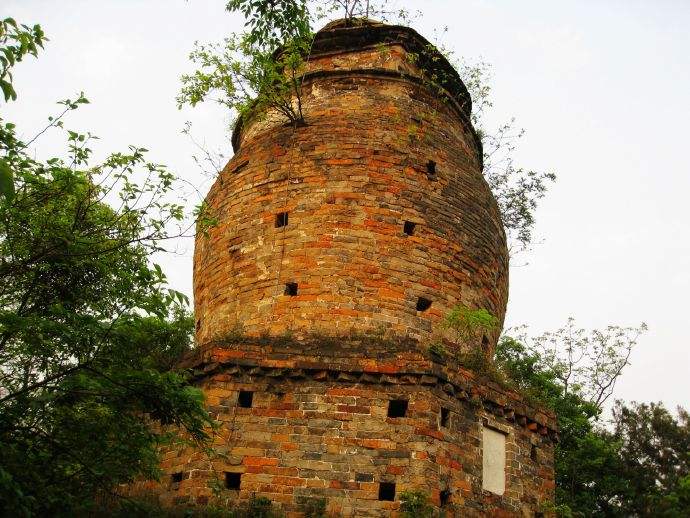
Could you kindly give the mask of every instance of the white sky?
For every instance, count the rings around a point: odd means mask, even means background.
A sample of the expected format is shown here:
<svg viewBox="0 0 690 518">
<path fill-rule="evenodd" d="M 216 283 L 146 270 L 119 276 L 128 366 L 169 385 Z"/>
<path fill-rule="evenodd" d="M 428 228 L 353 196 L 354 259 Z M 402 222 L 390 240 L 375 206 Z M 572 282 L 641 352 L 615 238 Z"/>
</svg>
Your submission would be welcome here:
<svg viewBox="0 0 690 518">
<path fill-rule="evenodd" d="M 537 212 L 537 234 L 543 241 L 526 257 L 529 265 L 512 269 L 507 325 L 529 324 L 534 334 L 561 326 L 570 315 L 584 328 L 648 323 L 650 331 L 643 337 L 616 391 L 616 397 L 690 406 L 690 348 L 688 344 L 688 296 L 690 289 L 689 191 L 687 127 L 690 110 L 690 2 L 683 0 L 638 1 L 634 0 L 503 0 L 398 0 L 398 5 L 426 11 L 416 28 L 430 38 L 433 28 L 448 25 L 447 45 L 467 58 L 482 58 L 493 65 L 494 109 L 490 118 L 498 122 L 514 116 L 527 131 L 519 152 L 519 165 L 539 170 L 554 170 L 560 177 Z M 173 100 L 179 88 L 179 76 L 190 68 L 186 57 L 195 40 L 213 42 L 241 28 L 241 19 L 223 12 L 224 0 L 0 0 L 0 16 L 42 25 L 50 40 L 39 60 L 29 59 L 14 72 L 20 101 L 2 106 L 2 117 L 15 121 L 26 137 L 33 134 L 55 110 L 54 102 L 83 90 L 92 103 L 73 114 L 66 125 L 100 136 L 96 151 L 101 154 L 135 144 L 151 149 L 151 159 L 166 164 L 181 177 L 198 184 L 204 181 L 191 159 L 195 146 L 180 132 L 186 120 L 193 121 L 195 138 L 230 155 L 227 114 L 215 106 L 178 111 Z M 178 254 L 159 258 L 174 287 L 191 294 L 191 258 L 193 242 L 183 243 Z M 61 141 L 49 136 L 37 148 L 41 156 L 56 152 Z"/>
</svg>

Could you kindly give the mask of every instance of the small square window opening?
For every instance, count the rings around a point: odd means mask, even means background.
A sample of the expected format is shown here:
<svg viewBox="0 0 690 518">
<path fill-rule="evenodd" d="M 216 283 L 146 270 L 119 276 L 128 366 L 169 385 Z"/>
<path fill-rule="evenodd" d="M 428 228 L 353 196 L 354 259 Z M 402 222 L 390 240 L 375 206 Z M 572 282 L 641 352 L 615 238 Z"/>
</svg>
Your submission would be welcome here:
<svg viewBox="0 0 690 518">
<path fill-rule="evenodd" d="M 288 213 L 286 212 L 281 212 L 276 214 L 275 225 L 276 228 L 284 227 L 288 225 Z"/>
<path fill-rule="evenodd" d="M 241 485 L 241 473 L 227 472 L 225 474 L 225 485 L 226 489 L 239 490 Z"/>
<path fill-rule="evenodd" d="M 443 427 L 447 428 L 449 424 L 450 410 L 447 408 L 441 408 L 440 419 L 440 423 L 441 427 Z"/>
<path fill-rule="evenodd" d="M 408 407 L 408 400 L 390 400 L 389 402 L 387 416 L 393 418 L 398 418 L 405 417 Z"/>
<path fill-rule="evenodd" d="M 410 235 L 410 236 L 414 234 L 416 225 L 414 222 L 409 221 L 405 221 L 404 223 L 403 230 L 406 235 Z"/>
<path fill-rule="evenodd" d="M 171 482 L 175 484 L 178 483 L 180 483 L 183 479 L 183 473 L 181 472 L 176 472 L 178 473 L 173 473 L 171 476 Z"/>
<path fill-rule="evenodd" d="M 381 482 L 379 484 L 379 489 L 378 500 L 383 501 L 394 501 L 395 499 L 396 486 L 395 483 Z"/>
<path fill-rule="evenodd" d="M 298 284 L 295 282 L 290 282 L 285 284 L 285 289 L 284 294 L 288 296 L 296 296 L 298 293 Z"/>
<path fill-rule="evenodd" d="M 435 177 L 436 175 L 436 164 L 434 161 L 430 160 L 427 164 L 427 175 L 430 177 Z"/>
<path fill-rule="evenodd" d="M 489 340 L 487 336 L 485 335 L 483 335 L 482 340 L 482 346 L 483 350 L 487 351 L 489 347 Z"/>
<path fill-rule="evenodd" d="M 447 506 L 450 502 L 451 494 L 449 490 L 445 489 L 440 492 L 440 506 L 443 507 Z"/>
<path fill-rule="evenodd" d="M 432 303 L 432 301 L 428 299 L 423 297 L 419 297 L 417 301 L 416 308 L 416 310 L 422 312 L 426 311 L 431 307 Z"/>
<path fill-rule="evenodd" d="M 238 406 L 242 408 L 251 408 L 253 401 L 253 392 L 249 391 L 240 391 L 238 397 Z"/>
<path fill-rule="evenodd" d="M 249 160 L 245 160 L 239 164 L 233 169 L 231 170 L 231 174 L 235 174 L 240 172 L 243 169 L 249 164 Z"/>
</svg>

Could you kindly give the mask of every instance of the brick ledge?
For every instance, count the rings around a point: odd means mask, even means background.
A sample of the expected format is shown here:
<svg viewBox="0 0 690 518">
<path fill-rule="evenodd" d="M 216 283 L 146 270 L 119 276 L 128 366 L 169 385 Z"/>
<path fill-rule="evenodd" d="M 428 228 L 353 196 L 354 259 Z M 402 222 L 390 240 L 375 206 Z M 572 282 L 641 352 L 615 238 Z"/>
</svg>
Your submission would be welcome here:
<svg viewBox="0 0 690 518">
<path fill-rule="evenodd" d="M 336 340 L 331 339 L 325 344 L 320 340 L 286 342 L 280 339 L 259 339 L 230 342 L 213 342 L 195 349 L 180 362 L 179 367 L 191 371 L 193 383 L 219 373 L 244 378 L 266 378 L 277 381 L 282 379 L 371 384 L 420 385 L 435 387 L 453 397 L 481 407 L 495 416 L 517 424 L 554 442 L 559 440 L 555 415 L 550 411 L 527 404 L 522 396 L 455 363 L 411 347 L 409 341 L 382 344 L 370 343 L 352 342 L 338 340 L 342 348 L 333 347 Z M 362 350 L 367 350 L 367 358 L 361 357 Z"/>
</svg>

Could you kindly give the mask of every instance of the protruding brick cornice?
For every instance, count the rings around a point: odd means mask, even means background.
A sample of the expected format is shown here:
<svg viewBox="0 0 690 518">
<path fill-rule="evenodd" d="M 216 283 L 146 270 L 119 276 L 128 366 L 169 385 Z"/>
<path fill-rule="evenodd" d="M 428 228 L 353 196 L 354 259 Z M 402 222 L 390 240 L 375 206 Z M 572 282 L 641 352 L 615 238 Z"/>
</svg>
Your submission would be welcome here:
<svg viewBox="0 0 690 518">
<path fill-rule="evenodd" d="M 408 52 L 417 56 L 417 65 L 431 76 L 438 78 L 439 83 L 460 105 L 466 116 L 470 117 L 472 106 L 471 96 L 456 70 L 437 48 L 415 30 L 406 26 L 377 23 L 369 23 L 353 25 L 345 25 L 342 20 L 333 22 L 316 33 L 309 57 L 317 57 L 324 54 L 347 52 L 353 52 L 369 48 L 375 48 L 382 44 L 388 45 L 399 44 Z"/>
<path fill-rule="evenodd" d="M 334 382 L 388 385 L 417 385 L 441 391 L 459 400 L 478 406 L 500 419 L 515 423 L 533 432 L 558 442 L 558 430 L 554 414 L 527 403 L 522 396 L 457 364 L 410 347 L 411 343 L 367 342 L 367 349 L 370 353 L 367 358 L 357 357 L 356 351 L 361 351 L 362 341 L 340 341 L 329 337 L 325 343 L 322 338 L 302 342 L 277 339 L 263 339 L 211 343 L 194 351 L 181 362 L 180 367 L 191 371 L 195 383 L 219 375 L 224 375 L 236 380 L 247 381 L 267 380 L 280 385 L 292 381 Z"/>
<path fill-rule="evenodd" d="M 304 75 L 303 84 L 307 85 L 321 79 L 332 79 L 342 77 L 367 77 L 376 79 L 406 81 L 413 84 L 424 86 L 424 80 L 417 76 L 385 69 L 371 68 L 364 69 L 353 69 L 319 70 L 309 72 Z M 483 145 L 480 137 L 471 122 L 469 116 L 455 97 L 447 95 L 446 99 L 449 107 L 455 112 L 465 129 L 471 136 L 475 146 L 475 152 L 477 161 L 481 170 L 483 170 Z M 243 125 L 242 118 L 238 118 L 232 133 L 231 140 L 234 152 L 239 151 Z M 443 91 L 439 92 L 443 96 Z"/>
<path fill-rule="evenodd" d="M 358 52 L 384 45 L 399 45 L 408 53 L 417 56 L 416 65 L 429 77 L 435 78 L 433 82 L 437 89 L 436 95 L 446 97 L 464 125 L 472 135 L 475 145 L 480 168 L 483 168 L 483 147 L 479 136 L 470 121 L 472 108 L 472 99 L 457 71 L 437 48 L 411 27 L 374 22 L 358 23 L 353 25 L 347 24 L 344 19 L 332 22 L 316 33 L 308 58 L 312 60 L 326 55 Z M 308 72 L 303 79 L 305 83 L 320 78 L 351 75 L 356 76 L 365 72 L 369 75 L 381 77 L 396 77 L 417 84 L 423 84 L 432 80 L 399 72 L 372 68 L 363 70 L 345 69 L 334 71 L 317 71 Z M 244 122 L 243 118 L 239 116 L 233 129 L 231 140 L 235 153 L 239 150 Z"/>
</svg>

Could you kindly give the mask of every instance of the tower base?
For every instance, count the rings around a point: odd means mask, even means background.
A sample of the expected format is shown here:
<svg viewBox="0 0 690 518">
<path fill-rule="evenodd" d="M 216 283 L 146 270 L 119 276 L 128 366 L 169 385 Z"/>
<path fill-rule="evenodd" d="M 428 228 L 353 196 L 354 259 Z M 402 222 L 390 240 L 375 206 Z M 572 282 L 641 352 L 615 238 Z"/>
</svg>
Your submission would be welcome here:
<svg viewBox="0 0 690 518">
<path fill-rule="evenodd" d="M 194 370 L 196 385 L 204 390 L 209 410 L 220 425 L 215 435 L 212 455 L 187 447 L 165 451 L 162 466 L 165 475 L 160 483 L 139 484 L 136 490 L 154 491 L 164 506 L 219 504 L 249 500 L 254 495 L 267 497 L 291 516 L 302 516 L 309 499 L 325 499 L 328 512 L 335 516 L 395 516 L 405 491 L 425 492 L 431 504 L 446 511 L 446 516 L 541 516 L 553 500 L 554 486 L 553 448 L 558 438 L 554 416 L 526 405 L 520 396 L 478 376 L 454 363 L 419 349 L 417 344 L 370 339 L 313 339 L 306 340 L 262 339 L 209 344 L 187 359 L 184 366 Z"/>
</svg>

